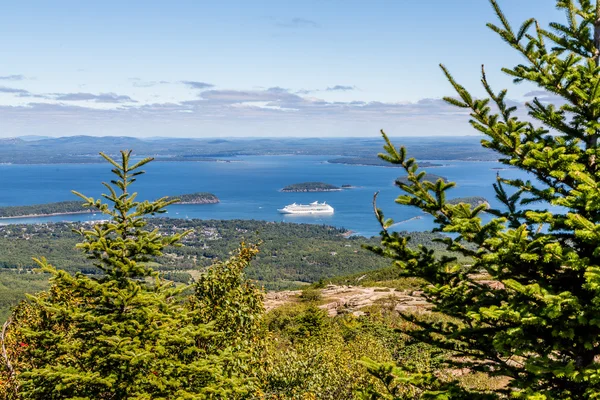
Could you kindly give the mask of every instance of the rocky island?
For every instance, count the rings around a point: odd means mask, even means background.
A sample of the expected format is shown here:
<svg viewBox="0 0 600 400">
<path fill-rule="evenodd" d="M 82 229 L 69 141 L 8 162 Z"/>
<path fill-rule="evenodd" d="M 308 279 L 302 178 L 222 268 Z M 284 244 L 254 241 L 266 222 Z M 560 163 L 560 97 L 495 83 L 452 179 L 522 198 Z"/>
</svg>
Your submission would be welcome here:
<svg viewBox="0 0 600 400">
<path fill-rule="evenodd" d="M 341 191 L 341 188 L 333 185 L 321 182 L 303 182 L 305 183 L 300 183 L 289 185 L 280 190 L 283 192 L 320 192 Z"/>
<path fill-rule="evenodd" d="M 97 212 L 97 210 L 84 207 L 81 200 L 76 200 L 72 201 L 66 201 L 42 204 L 19 206 L 14 206 L 0 207 L 0 219 L 15 218 L 27 218 L 42 217 L 75 214 L 81 214 Z M 213 193 L 201 193 L 186 194 L 167 198 L 176 198 L 180 200 L 177 204 L 212 204 L 219 203 L 219 199 Z"/>
</svg>

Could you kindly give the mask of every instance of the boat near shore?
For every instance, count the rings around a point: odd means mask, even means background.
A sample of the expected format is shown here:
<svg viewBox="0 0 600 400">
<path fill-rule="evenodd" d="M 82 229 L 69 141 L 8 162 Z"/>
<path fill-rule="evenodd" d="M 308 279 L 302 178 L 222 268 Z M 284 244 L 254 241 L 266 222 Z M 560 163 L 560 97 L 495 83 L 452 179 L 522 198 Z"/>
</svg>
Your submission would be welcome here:
<svg viewBox="0 0 600 400">
<path fill-rule="evenodd" d="M 278 212 L 285 214 L 309 214 L 307 215 L 316 214 L 334 214 L 334 208 L 326 203 L 327 202 L 319 203 L 318 200 L 307 205 L 294 203 L 290 205 L 288 205 L 281 209 L 278 209 Z"/>
</svg>

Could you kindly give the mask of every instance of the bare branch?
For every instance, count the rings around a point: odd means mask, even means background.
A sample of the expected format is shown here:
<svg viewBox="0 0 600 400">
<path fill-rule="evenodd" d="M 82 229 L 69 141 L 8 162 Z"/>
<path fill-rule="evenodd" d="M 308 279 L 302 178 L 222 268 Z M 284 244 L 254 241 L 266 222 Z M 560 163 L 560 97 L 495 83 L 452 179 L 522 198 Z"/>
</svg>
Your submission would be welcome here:
<svg viewBox="0 0 600 400">
<path fill-rule="evenodd" d="M 11 379 L 15 376 L 15 372 L 6 350 L 6 332 L 8 327 L 12 322 L 12 316 L 10 316 L 7 321 L 3 325 L 2 330 L 0 336 L 1 347 L 2 355 L 4 359 L 6 367 L 9 372 L 9 375 Z"/>
</svg>

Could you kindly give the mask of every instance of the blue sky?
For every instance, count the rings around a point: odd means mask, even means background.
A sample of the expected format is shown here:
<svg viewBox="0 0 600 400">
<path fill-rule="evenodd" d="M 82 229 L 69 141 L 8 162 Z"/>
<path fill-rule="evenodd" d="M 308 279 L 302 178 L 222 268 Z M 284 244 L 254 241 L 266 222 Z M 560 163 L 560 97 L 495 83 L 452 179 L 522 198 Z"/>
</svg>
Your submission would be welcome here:
<svg viewBox="0 0 600 400">
<path fill-rule="evenodd" d="M 509 98 L 522 102 L 533 88 L 525 85 L 515 86 L 500 71 L 500 67 L 516 65 L 521 60 L 484 23 L 495 20 L 491 7 L 486 0 L 415 0 L 189 1 L 54 1 L 4 2 L 0 18 L 0 137 L 27 135 L 109 135 L 195 137 L 240 136 L 376 136 L 381 128 L 396 136 L 473 134 L 464 113 L 442 104 L 440 97 L 453 94 L 437 64 L 445 63 L 461 83 L 479 94 L 479 66 L 484 63 L 495 88 L 510 87 Z M 501 5 L 514 25 L 529 17 L 536 16 L 542 23 L 563 18 L 548 0 L 500 0 Z"/>
</svg>

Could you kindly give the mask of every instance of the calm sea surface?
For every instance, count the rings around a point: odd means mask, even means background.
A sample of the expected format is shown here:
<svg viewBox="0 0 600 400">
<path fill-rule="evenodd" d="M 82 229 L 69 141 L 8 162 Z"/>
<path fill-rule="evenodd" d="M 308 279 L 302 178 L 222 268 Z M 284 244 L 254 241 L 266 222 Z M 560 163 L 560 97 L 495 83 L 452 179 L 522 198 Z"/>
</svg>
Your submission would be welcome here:
<svg viewBox="0 0 600 400">
<path fill-rule="evenodd" d="M 416 209 L 395 204 L 394 199 L 402 192 L 392 184 L 397 176 L 404 175 L 400 168 L 330 164 L 325 161 L 333 157 L 313 156 L 251 156 L 234 158 L 231 162 L 156 162 L 146 165 L 147 174 L 141 176 L 134 186 L 141 199 L 153 199 L 161 196 L 210 191 L 218 196 L 222 202 L 212 205 L 170 205 L 167 216 L 179 218 L 222 219 L 248 219 L 332 225 L 349 229 L 360 235 L 371 236 L 379 233 L 379 226 L 373 214 L 372 201 L 374 192 L 379 191 L 378 206 L 399 224 L 394 227 L 398 230 L 417 231 L 432 229 L 432 220 Z M 0 165 L 0 206 L 26 205 L 78 199 L 69 192 L 73 189 L 90 196 L 98 196 L 104 191 L 101 182 L 112 179 L 108 164 L 59 164 L 55 165 Z M 429 172 L 457 182 L 457 187 L 451 190 L 449 197 L 482 196 L 488 199 L 493 206 L 497 205 L 492 186 L 497 172 L 506 178 L 525 177 L 524 173 L 514 169 L 496 170 L 503 165 L 495 162 L 433 161 L 445 166 L 425 169 Z M 281 215 L 276 210 L 292 203 L 307 203 L 324 200 L 335 208 L 334 216 L 305 216 Z M 357 188 L 334 192 L 312 193 L 283 193 L 279 190 L 286 185 L 307 181 L 320 181 L 336 185 L 350 184 Z M 85 214 L 36 218 L 0 220 L 0 224 L 101 219 L 100 215 L 94 216 Z"/>
</svg>

